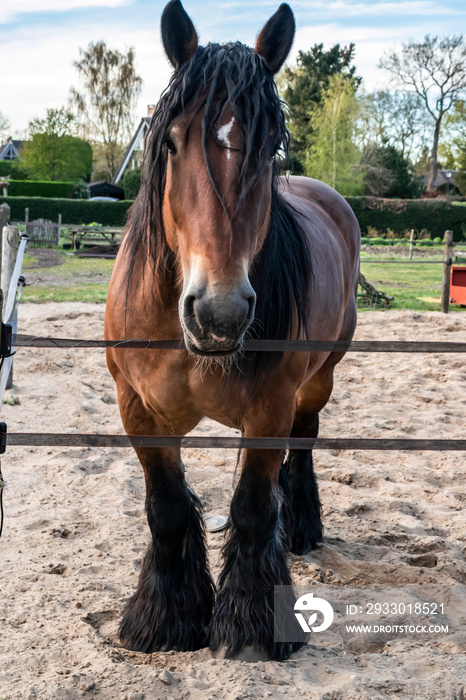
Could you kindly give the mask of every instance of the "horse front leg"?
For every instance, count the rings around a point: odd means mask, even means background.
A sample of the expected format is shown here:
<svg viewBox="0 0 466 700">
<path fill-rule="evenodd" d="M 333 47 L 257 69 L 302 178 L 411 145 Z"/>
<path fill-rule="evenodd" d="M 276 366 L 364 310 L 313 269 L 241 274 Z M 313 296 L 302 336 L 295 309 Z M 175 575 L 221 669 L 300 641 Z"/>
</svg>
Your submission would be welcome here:
<svg viewBox="0 0 466 700">
<path fill-rule="evenodd" d="M 207 562 L 204 528 L 200 501 L 187 485 L 179 449 L 155 449 L 137 448 L 136 452 L 144 470 L 146 486 L 146 512 L 151 535 L 151 541 L 143 561 L 136 592 L 126 605 L 119 631 L 121 642 L 126 648 L 147 653 L 158 650 L 194 650 L 207 645 L 206 630 L 211 618 L 213 602 L 213 585 Z M 138 396 L 126 387 L 125 397 L 120 396 L 120 407 L 127 434 L 163 434 L 164 430 L 152 413 L 148 413 Z"/>
<path fill-rule="evenodd" d="M 287 543 L 282 520 L 283 491 L 278 484 L 278 479 L 283 453 L 277 450 L 255 450 L 249 449 L 245 451 L 241 477 L 231 502 L 231 522 L 229 534 L 223 551 L 224 564 L 217 586 L 217 598 L 210 630 L 210 646 L 213 651 L 222 650 L 227 657 L 236 657 L 245 647 L 252 647 L 268 659 L 285 660 L 305 642 L 284 643 L 274 641 L 274 586 L 291 586 L 292 582 L 287 563 Z M 261 435 L 257 428 L 244 431 L 246 435 Z"/>
</svg>

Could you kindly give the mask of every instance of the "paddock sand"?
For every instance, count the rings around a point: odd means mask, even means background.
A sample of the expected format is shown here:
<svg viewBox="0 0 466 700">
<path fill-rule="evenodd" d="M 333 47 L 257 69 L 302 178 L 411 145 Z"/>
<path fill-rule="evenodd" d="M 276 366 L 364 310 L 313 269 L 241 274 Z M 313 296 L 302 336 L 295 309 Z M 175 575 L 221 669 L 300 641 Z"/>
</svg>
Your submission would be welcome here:
<svg viewBox="0 0 466 700">
<path fill-rule="evenodd" d="M 9 484 L 5 492 L 5 530 L 0 546 L 0 698 L 14 700 L 91 698 L 139 700 L 161 698 L 224 699 L 298 697 L 331 700 L 391 698 L 455 699 L 466 698 L 466 551 L 464 506 L 466 501 L 465 453 L 351 452 L 318 451 L 315 458 L 325 523 L 324 545 L 309 555 L 289 559 L 295 583 L 306 585 L 320 583 L 320 593 L 351 584 L 391 586 L 402 592 L 406 583 L 442 584 L 452 634 L 426 637 L 399 636 L 390 640 L 333 640 L 314 634 L 307 647 L 285 664 L 214 659 L 209 651 L 141 654 L 125 651 L 113 639 L 123 604 L 134 589 L 148 534 L 143 507 L 143 478 L 134 454 L 128 449 L 82 449 L 10 448 L 2 459 L 3 473 Z M 339 366 L 332 400 L 322 415 L 321 436 L 440 438 L 465 438 L 466 377 L 462 355 L 349 354 Z M 8 395 L 19 396 L 20 404 L 1 407 L 10 432 L 122 432 L 115 395 L 102 350 L 22 350 L 15 359 L 15 387 Z M 459 314 L 401 312 L 361 313 L 357 339 L 466 341 L 466 316 Z M 102 337 L 104 309 L 101 305 L 63 303 L 20 306 L 20 331 L 40 335 Z M 188 479 L 202 499 L 206 512 L 227 514 L 234 483 L 235 453 L 196 449 L 184 453 Z M 208 535 L 209 554 L 214 575 L 218 575 L 222 533 Z M 207 420 L 196 431 L 204 436 L 235 433 Z M 164 669 L 172 674 L 170 686 L 158 678 Z"/>
</svg>

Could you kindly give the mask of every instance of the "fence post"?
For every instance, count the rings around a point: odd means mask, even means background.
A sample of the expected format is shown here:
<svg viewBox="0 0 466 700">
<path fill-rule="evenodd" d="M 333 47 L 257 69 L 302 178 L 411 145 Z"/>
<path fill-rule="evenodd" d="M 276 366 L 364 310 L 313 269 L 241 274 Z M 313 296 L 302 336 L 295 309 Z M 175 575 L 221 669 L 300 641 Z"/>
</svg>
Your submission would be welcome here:
<svg viewBox="0 0 466 700">
<path fill-rule="evenodd" d="M 8 223 L 10 219 L 10 208 L 8 204 L 4 203 L 0 206 L 0 268 L 1 270 L 2 250 L 2 240 L 3 236 L 1 234 L 4 228 Z"/>
<path fill-rule="evenodd" d="M 450 283 L 452 260 L 453 231 L 447 230 L 444 237 L 445 246 L 444 249 L 444 262 L 443 275 L 442 288 L 441 311 L 444 313 L 448 313 L 449 309 L 450 289 Z"/>
<path fill-rule="evenodd" d="M 413 255 L 413 247 L 414 233 L 414 229 L 411 229 L 410 239 L 409 254 L 409 259 L 412 259 Z"/>
<path fill-rule="evenodd" d="M 15 226 L 3 226 L 2 245 L 1 276 L 0 286 L 5 292 L 5 306 L 8 306 L 8 296 L 11 280 L 15 265 L 19 239 L 18 228 Z M 11 389 L 13 385 L 13 364 L 12 364 L 6 387 L 6 389 Z"/>
<path fill-rule="evenodd" d="M 15 226 L 3 226 L 2 246 L 1 287 L 4 291 L 7 296 L 16 260 L 19 239 L 18 228 Z M 5 296 L 5 304 L 8 304 L 8 300 Z"/>
</svg>

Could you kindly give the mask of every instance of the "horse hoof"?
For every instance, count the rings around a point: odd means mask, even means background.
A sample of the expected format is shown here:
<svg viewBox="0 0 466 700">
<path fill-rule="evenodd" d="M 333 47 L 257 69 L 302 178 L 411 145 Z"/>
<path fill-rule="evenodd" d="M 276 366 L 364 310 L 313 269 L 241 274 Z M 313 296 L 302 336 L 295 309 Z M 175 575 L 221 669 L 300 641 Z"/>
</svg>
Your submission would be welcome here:
<svg viewBox="0 0 466 700">
<path fill-rule="evenodd" d="M 265 661 L 269 660 L 269 656 L 264 651 L 258 647 L 251 646 L 242 648 L 238 653 L 228 655 L 227 646 L 223 645 L 216 651 L 212 651 L 212 655 L 217 659 L 233 659 L 241 661 L 252 662 Z"/>
<path fill-rule="evenodd" d="M 211 649 L 212 656 L 217 659 L 231 659 L 253 663 L 260 661 L 285 661 L 289 659 L 291 655 L 295 653 L 305 646 L 306 642 L 302 641 L 300 642 L 275 642 L 266 650 L 258 646 L 250 646 L 244 647 L 235 653 L 229 653 L 227 645 L 222 645 L 216 650 Z"/>
</svg>

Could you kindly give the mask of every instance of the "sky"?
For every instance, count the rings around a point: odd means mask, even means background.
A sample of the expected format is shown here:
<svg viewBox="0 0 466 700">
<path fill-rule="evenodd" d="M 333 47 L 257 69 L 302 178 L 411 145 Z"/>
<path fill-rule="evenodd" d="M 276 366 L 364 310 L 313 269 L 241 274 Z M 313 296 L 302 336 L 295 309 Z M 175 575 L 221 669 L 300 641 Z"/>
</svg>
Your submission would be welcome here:
<svg viewBox="0 0 466 700">
<path fill-rule="evenodd" d="M 147 104 L 156 103 L 170 77 L 171 68 L 164 54 L 160 39 L 160 18 L 165 2 L 160 0 L 0 0 L 0 112 L 10 121 L 12 137 L 23 136 L 29 121 L 34 117 L 44 117 L 46 108 L 58 108 L 66 105 L 71 85 L 79 87 L 73 62 L 79 59 L 79 48 L 86 48 L 89 42 L 103 39 L 110 46 L 124 52 L 130 46 L 135 48 L 137 69 L 144 81 L 138 107 L 137 121 L 147 113 Z M 337 43 L 346 45 L 352 42 L 356 45 L 355 64 L 367 90 L 389 88 L 389 76 L 377 67 L 380 57 L 387 51 L 410 39 L 420 40 L 427 34 L 436 35 L 459 34 L 466 26 L 466 3 L 462 0 L 382 0 L 375 2 L 360 0 L 288 0 L 296 17 L 297 33 L 287 64 L 294 65 L 299 50 L 307 51 L 314 43 L 323 43 L 326 49 Z M 184 0 L 184 6 L 196 26 L 201 43 L 238 40 L 253 46 L 261 28 L 278 7 L 280 0 Z"/>
</svg>

